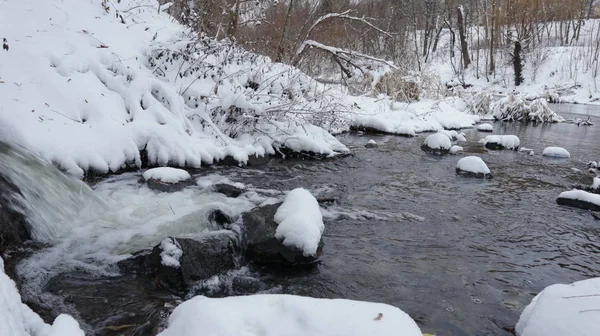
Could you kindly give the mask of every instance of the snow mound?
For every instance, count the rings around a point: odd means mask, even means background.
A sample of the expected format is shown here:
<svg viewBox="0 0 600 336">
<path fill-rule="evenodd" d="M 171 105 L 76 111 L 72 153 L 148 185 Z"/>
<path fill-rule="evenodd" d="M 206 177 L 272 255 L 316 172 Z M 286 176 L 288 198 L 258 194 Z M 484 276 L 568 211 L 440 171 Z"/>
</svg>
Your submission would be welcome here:
<svg viewBox="0 0 600 336">
<path fill-rule="evenodd" d="M 174 310 L 169 319 L 169 327 L 158 336 L 197 336 L 201 335 L 222 336 L 242 335 L 247 336 L 330 336 L 334 335 L 353 336 L 375 335 L 380 336 L 422 336 L 420 329 L 408 315 L 399 309 L 385 304 L 336 299 L 319 299 L 288 295 L 254 295 L 248 296 L 219 298 L 195 297 L 183 303 Z"/>
<path fill-rule="evenodd" d="M 167 167 L 161 167 L 148 170 L 143 173 L 143 178 L 147 181 L 152 179 L 160 181 L 166 183 L 176 183 L 181 182 L 187 180 L 191 178 L 190 174 L 186 171 L 182 169 L 173 168 Z"/>
<path fill-rule="evenodd" d="M 594 278 L 569 284 L 559 284 L 548 286 L 532 300 L 522 313 L 516 327 L 517 336 L 554 336 L 577 335 L 600 335 L 600 320 L 591 316 L 600 306 L 600 278 Z"/>
<path fill-rule="evenodd" d="M 460 146 L 453 145 L 450 149 L 449 153 L 455 155 L 464 150 L 464 148 Z"/>
<path fill-rule="evenodd" d="M 488 123 L 485 123 L 477 125 L 476 129 L 481 132 L 493 132 L 494 129 L 492 125 Z"/>
<path fill-rule="evenodd" d="M 453 130 L 440 130 L 437 132 L 445 135 L 452 141 L 457 141 L 459 136 L 459 134 L 457 131 Z"/>
<path fill-rule="evenodd" d="M 483 142 L 486 148 L 493 149 L 505 149 L 518 150 L 520 144 L 520 140 L 517 136 L 513 135 L 491 135 L 484 137 Z"/>
<path fill-rule="evenodd" d="M 162 240 L 160 244 L 161 254 L 160 252 L 161 260 L 162 265 L 176 268 L 180 268 L 180 259 L 183 254 L 181 247 L 175 239 L 169 237 Z"/>
<path fill-rule="evenodd" d="M 438 133 L 430 135 L 424 140 L 423 146 L 433 149 L 449 150 L 452 146 L 452 144 L 450 138 L 446 135 L 442 133 Z"/>
<path fill-rule="evenodd" d="M 570 153 L 565 149 L 561 147 L 548 147 L 546 148 L 545 148 L 542 155 L 545 156 L 549 157 L 562 158 L 568 158 L 570 157 Z"/>
<path fill-rule="evenodd" d="M 474 156 L 469 156 L 460 159 L 457 164 L 456 169 L 458 173 L 470 173 L 476 176 L 481 177 L 491 177 L 491 174 L 489 168 L 481 158 Z"/>
<path fill-rule="evenodd" d="M 275 215 L 275 220 L 278 224 L 275 234 L 276 238 L 282 240 L 284 245 L 297 248 L 303 251 L 304 256 L 315 256 L 319 245 L 324 228 L 321 211 L 318 203 L 314 196 L 308 191 L 302 188 L 297 188 L 288 193 L 283 203 L 278 209 Z"/>
<path fill-rule="evenodd" d="M 52 325 L 48 325 L 34 312 L 26 305 L 21 302 L 21 297 L 14 282 L 5 274 L 3 258 L 0 258 L 0 335 L 13 336 L 84 336 L 84 332 L 80 328 L 78 323 L 69 315 L 62 314 L 57 317 Z"/>
</svg>

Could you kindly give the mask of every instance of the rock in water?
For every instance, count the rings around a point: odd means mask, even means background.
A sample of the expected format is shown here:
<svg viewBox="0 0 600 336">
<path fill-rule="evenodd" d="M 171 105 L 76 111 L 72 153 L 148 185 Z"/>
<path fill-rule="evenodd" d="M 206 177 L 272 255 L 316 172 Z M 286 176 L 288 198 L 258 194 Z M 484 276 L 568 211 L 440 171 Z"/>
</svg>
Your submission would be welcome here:
<svg viewBox="0 0 600 336">
<path fill-rule="evenodd" d="M 561 147 L 548 147 L 546 148 L 545 148 L 542 155 L 547 157 L 562 158 L 570 158 L 570 153 L 565 149 Z"/>
<path fill-rule="evenodd" d="M 513 135 L 489 135 L 491 136 L 486 136 L 483 142 L 486 148 L 492 150 L 500 150 L 505 149 L 514 150 L 518 150 L 520 145 L 520 140 L 517 136 Z"/>
<path fill-rule="evenodd" d="M 212 186 L 212 190 L 217 193 L 221 193 L 227 196 L 227 197 L 236 198 L 240 196 L 244 191 L 244 190 L 235 186 L 228 184 L 223 183 L 219 183 Z"/>
<path fill-rule="evenodd" d="M 487 123 L 482 123 L 484 124 L 477 125 L 476 129 L 480 132 L 493 132 L 494 129 L 492 124 Z"/>
<path fill-rule="evenodd" d="M 560 205 L 564 205 L 595 211 L 600 211 L 600 195 L 591 193 L 581 190 L 574 190 L 570 191 L 567 191 L 560 194 L 556 202 Z"/>
<path fill-rule="evenodd" d="M 482 178 L 486 178 L 490 179 L 493 177 L 489 169 L 485 163 L 481 158 L 474 156 L 469 156 L 463 158 L 458 161 L 456 169 L 457 174 L 470 177 Z"/>
<path fill-rule="evenodd" d="M 235 267 L 238 251 L 238 244 L 232 232 L 225 232 L 199 239 L 167 238 L 150 251 L 143 251 L 136 253 L 133 258 L 127 259 L 118 263 L 120 270 L 124 273 L 145 274 L 156 280 L 164 287 L 176 292 L 186 292 L 193 283 L 208 279 L 215 275 L 221 274 Z"/>
<path fill-rule="evenodd" d="M 378 146 L 377 142 L 371 139 L 372 140 L 369 140 L 365 146 L 367 148 L 377 148 Z"/>
<path fill-rule="evenodd" d="M 313 264 L 322 253 L 323 243 L 321 239 L 315 256 L 305 256 L 301 249 L 284 245 L 281 241 L 275 238 L 275 233 L 279 224 L 275 221 L 274 217 L 281 203 L 256 208 L 249 212 L 243 214 L 243 219 L 246 243 L 246 249 L 245 254 L 246 260 L 253 263 L 291 265 L 302 265 Z"/>
<path fill-rule="evenodd" d="M 191 176 L 186 170 L 167 167 L 156 168 L 150 169 L 143 173 L 143 177 L 149 188 L 155 190 L 163 192 L 173 192 L 180 191 L 190 184 Z"/>
<path fill-rule="evenodd" d="M 21 194 L 19 188 L 2 175 L 0 175 L 0 253 L 4 253 L 9 247 L 20 244 L 25 241 L 31 238 L 27 221 L 25 216 L 21 210 L 20 198 Z"/>
<path fill-rule="evenodd" d="M 439 155 L 447 154 L 451 150 L 452 144 L 450 138 L 446 135 L 442 133 L 436 133 L 428 136 L 425 140 L 421 147 L 422 150 L 428 152 Z"/>
</svg>

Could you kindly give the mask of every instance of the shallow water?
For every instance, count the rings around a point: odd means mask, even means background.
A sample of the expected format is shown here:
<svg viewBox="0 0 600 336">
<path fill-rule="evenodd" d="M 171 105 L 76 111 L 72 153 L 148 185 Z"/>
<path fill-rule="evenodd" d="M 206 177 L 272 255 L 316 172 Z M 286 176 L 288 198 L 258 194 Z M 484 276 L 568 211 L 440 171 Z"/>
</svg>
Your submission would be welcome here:
<svg viewBox="0 0 600 336">
<path fill-rule="evenodd" d="M 123 297 L 120 293 L 142 285 L 115 279 L 107 290 L 98 292 L 95 286 L 115 275 L 114 264 L 125 253 L 155 245 L 163 236 L 174 235 L 192 236 L 212 229 L 206 218 L 208 209 L 218 207 L 233 215 L 296 187 L 308 187 L 316 196 L 336 198 L 337 202 L 323 210 L 326 222 L 324 253 L 318 266 L 310 271 L 278 272 L 251 269 L 243 272 L 261 279 L 279 292 L 330 298 L 343 298 L 383 302 L 399 307 L 417 320 L 423 331 L 441 336 L 454 335 L 511 335 L 504 329 L 515 325 L 524 306 L 546 285 L 580 280 L 600 274 L 600 225 L 586 211 L 558 206 L 555 201 L 558 194 L 574 184 L 591 184 L 591 178 L 585 165 L 590 160 L 600 160 L 600 124 L 588 127 L 571 124 L 532 125 L 494 123 L 495 134 L 514 134 L 520 137 L 522 146 L 533 149 L 536 155 L 511 151 L 487 151 L 477 141 L 486 134 L 468 129 L 464 155 L 436 157 L 421 151 L 420 146 L 427 133 L 415 138 L 347 134 L 339 138 L 353 150 L 353 156 L 330 161 L 272 160 L 265 164 L 246 168 L 208 168 L 202 181 L 217 180 L 213 173 L 247 184 L 252 192 L 237 200 L 204 191 L 199 187 L 166 196 L 154 193 L 138 183 L 139 174 L 126 174 L 95 185 L 95 192 L 110 209 L 96 218 L 80 218 L 74 221 L 75 229 L 52 248 L 37 254 L 20 264 L 21 274 L 30 284 L 28 299 L 33 300 L 49 277 L 61 272 L 87 272 L 103 278 L 83 287 L 79 275 L 59 284 L 78 283 L 79 288 L 66 288 L 73 295 L 100 294 L 108 302 Z M 459 158 L 468 154 L 478 155 L 487 163 L 494 175 L 492 180 L 467 179 L 456 175 L 454 169 Z M 132 312 L 120 307 L 132 304 L 132 309 L 150 310 L 176 300 L 157 293 L 150 293 L 147 300 L 136 294 L 127 302 L 106 308 L 124 316 Z M 563 146 L 571 152 L 571 160 L 544 158 L 540 155 L 545 146 Z M 375 149 L 367 149 L 363 146 L 372 138 L 381 145 Z M 587 111 L 578 114 L 565 117 L 585 119 Z M 55 295 L 65 289 L 54 286 Z M 93 323 L 106 325 L 106 321 L 87 321 Z M 558 108 L 580 109 L 572 105 Z M 156 316 L 165 316 L 162 309 Z"/>
</svg>

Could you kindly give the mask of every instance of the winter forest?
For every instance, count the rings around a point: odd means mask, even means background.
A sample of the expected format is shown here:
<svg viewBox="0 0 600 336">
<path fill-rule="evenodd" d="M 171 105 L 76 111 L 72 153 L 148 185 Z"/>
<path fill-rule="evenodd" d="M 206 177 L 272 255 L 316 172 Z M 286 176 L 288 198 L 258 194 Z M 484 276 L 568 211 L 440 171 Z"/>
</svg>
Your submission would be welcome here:
<svg viewBox="0 0 600 336">
<path fill-rule="evenodd" d="M 0 319 L 0 336 L 81 336 L 85 335 L 232 336 L 394 336 L 567 336 L 600 334 L 596 315 L 600 309 L 600 160 L 600 0 L 0 0 Z"/>
</svg>

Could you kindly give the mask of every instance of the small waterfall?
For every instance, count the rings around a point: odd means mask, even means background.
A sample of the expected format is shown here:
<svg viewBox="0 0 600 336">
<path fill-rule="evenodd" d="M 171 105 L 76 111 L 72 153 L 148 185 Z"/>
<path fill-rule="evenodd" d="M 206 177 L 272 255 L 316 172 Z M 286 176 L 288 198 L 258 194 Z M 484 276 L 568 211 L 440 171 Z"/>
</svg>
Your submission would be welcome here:
<svg viewBox="0 0 600 336">
<path fill-rule="evenodd" d="M 6 177 L 14 184 L 19 187 L 22 195 L 16 197 L 23 197 L 19 202 L 25 206 L 23 210 L 31 226 L 32 238 L 42 242 L 52 242 L 71 230 L 75 222 L 75 218 L 84 211 L 91 212 L 106 208 L 106 206 L 85 183 L 65 175 L 51 164 L 45 161 L 23 147 L 0 141 L 0 174 Z"/>
</svg>

